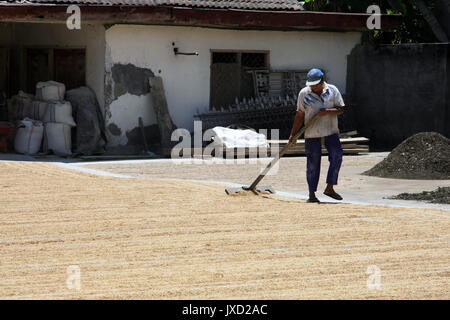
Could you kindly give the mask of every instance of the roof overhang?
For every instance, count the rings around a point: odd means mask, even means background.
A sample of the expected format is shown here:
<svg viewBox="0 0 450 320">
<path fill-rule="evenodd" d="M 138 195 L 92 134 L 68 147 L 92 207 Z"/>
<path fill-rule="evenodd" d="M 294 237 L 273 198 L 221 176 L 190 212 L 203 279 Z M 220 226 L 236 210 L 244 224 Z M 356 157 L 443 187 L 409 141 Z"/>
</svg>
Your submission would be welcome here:
<svg viewBox="0 0 450 320">
<path fill-rule="evenodd" d="M 91 23 L 112 24 L 121 23 L 208 27 L 240 29 L 304 30 L 337 31 L 367 31 L 367 21 L 371 15 L 367 14 L 300 11 L 263 11 L 204 9 L 198 9 L 171 7 L 116 6 L 103 6 L 90 5 L 81 7 L 81 23 Z M 68 5 L 31 5 L 27 4 L 9 5 L 1 4 L 0 9 L 0 22 L 65 23 L 70 14 L 66 12 Z M 381 30 L 393 30 L 401 24 L 402 19 L 401 15 L 381 15 Z"/>
</svg>

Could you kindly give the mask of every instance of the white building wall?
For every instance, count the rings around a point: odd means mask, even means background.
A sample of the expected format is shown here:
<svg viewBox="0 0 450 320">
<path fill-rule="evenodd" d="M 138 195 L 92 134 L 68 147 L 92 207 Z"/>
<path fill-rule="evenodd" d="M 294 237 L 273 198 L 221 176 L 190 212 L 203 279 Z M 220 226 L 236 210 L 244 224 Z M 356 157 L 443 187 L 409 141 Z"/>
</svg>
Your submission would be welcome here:
<svg viewBox="0 0 450 320">
<path fill-rule="evenodd" d="M 270 50 L 270 69 L 306 69 L 316 66 L 323 68 L 327 73 L 328 81 L 336 85 L 344 94 L 346 81 L 346 57 L 354 46 L 360 42 L 361 34 L 357 32 L 315 32 L 247 31 L 186 27 L 117 25 L 106 30 L 106 73 L 115 64 L 132 64 L 138 67 L 147 68 L 163 78 L 170 114 L 176 126 L 193 130 L 193 115 L 197 112 L 206 111 L 209 107 L 210 83 L 210 49 L 247 50 Z M 110 145 L 114 146 L 127 144 L 126 132 L 136 127 L 138 117 L 142 115 L 145 125 L 155 124 L 154 114 L 151 110 L 151 104 L 149 94 L 138 96 L 124 95 L 111 102 L 106 111 L 106 125 L 113 123 L 121 129 L 120 136 L 110 136 Z M 172 42 L 183 52 L 199 52 L 199 56 L 174 56 Z"/>
<path fill-rule="evenodd" d="M 105 29 L 103 25 L 97 24 L 88 25 L 83 23 L 80 30 L 69 30 L 65 24 L 18 23 L 11 24 L 12 32 L 12 41 L 11 45 L 21 47 L 34 46 L 51 47 L 86 48 L 86 85 L 95 91 L 99 104 L 103 110 L 104 105 L 104 82 L 105 48 Z"/>
</svg>

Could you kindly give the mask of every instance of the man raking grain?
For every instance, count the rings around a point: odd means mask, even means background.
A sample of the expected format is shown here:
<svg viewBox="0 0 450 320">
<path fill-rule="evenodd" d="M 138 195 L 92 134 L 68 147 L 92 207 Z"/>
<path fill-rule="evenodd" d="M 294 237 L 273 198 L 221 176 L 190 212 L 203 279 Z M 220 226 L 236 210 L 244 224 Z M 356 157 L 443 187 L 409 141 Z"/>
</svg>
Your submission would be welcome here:
<svg viewBox="0 0 450 320">
<path fill-rule="evenodd" d="M 328 151 L 328 157 L 330 164 L 327 176 L 327 186 L 323 194 L 337 200 L 342 200 L 342 198 L 334 189 L 334 185 L 337 185 L 339 172 L 341 167 L 343 151 L 339 138 L 339 133 L 337 116 L 343 113 L 344 101 L 338 89 L 333 85 L 326 83 L 324 79 L 324 73 L 319 69 L 311 69 L 307 75 L 306 87 L 301 90 L 298 97 L 297 106 L 297 111 L 294 122 L 289 141 L 295 144 L 294 136 L 301 126 L 304 120 L 306 125 L 316 114 L 320 117 L 310 126 L 305 130 L 305 147 L 307 159 L 307 168 L 306 173 L 309 190 L 309 197 L 308 202 L 321 202 L 315 195 L 319 181 L 322 150 L 322 138 Z"/>
</svg>

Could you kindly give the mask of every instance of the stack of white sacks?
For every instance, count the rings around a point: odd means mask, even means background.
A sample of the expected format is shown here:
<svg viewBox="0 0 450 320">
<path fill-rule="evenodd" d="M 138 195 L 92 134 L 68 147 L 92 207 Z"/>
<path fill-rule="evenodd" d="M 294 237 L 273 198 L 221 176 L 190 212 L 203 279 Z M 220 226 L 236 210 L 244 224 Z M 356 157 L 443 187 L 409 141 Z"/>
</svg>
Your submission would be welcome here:
<svg viewBox="0 0 450 320">
<path fill-rule="evenodd" d="M 72 116 L 72 107 L 69 101 L 64 101 L 65 89 L 65 85 L 54 81 L 38 82 L 36 86 L 36 98 L 20 91 L 18 95 L 14 97 L 12 113 L 16 119 L 24 119 L 19 122 L 20 129 L 17 132 L 15 140 L 15 150 L 20 153 L 29 154 L 34 154 L 39 152 L 43 140 L 43 152 L 51 151 L 57 155 L 66 156 L 71 155 L 71 128 L 76 126 Z"/>
</svg>

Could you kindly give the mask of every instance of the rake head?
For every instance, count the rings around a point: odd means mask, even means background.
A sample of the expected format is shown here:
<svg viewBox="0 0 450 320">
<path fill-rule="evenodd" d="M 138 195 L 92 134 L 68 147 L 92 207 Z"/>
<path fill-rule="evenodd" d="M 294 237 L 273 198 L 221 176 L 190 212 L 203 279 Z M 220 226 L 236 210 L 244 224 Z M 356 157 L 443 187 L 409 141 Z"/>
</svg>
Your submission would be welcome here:
<svg viewBox="0 0 450 320">
<path fill-rule="evenodd" d="M 270 193 L 274 194 L 275 192 L 275 190 L 270 186 L 265 186 L 257 187 L 254 189 L 250 189 L 250 187 L 246 186 L 244 186 L 240 188 L 229 188 L 225 189 L 225 191 L 228 195 L 237 193 L 242 190 L 247 191 L 251 191 L 256 194 L 261 193 Z"/>
</svg>

